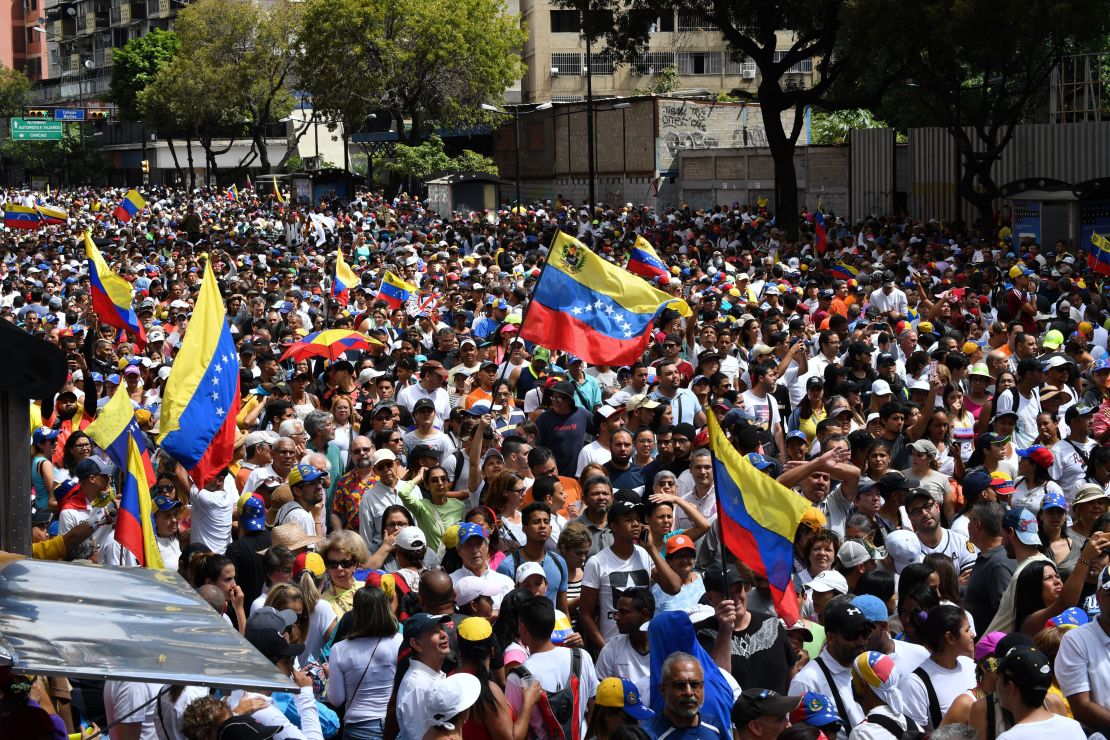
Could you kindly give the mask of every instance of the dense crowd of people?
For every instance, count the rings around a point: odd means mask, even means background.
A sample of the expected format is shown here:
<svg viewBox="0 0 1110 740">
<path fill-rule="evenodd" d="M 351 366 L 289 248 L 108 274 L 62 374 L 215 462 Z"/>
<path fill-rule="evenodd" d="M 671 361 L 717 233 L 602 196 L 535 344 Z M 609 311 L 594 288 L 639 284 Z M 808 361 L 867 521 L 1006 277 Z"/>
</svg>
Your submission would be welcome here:
<svg viewBox="0 0 1110 740">
<path fill-rule="evenodd" d="M 68 353 L 67 385 L 31 407 L 34 556 L 124 567 L 138 562 L 115 538 L 115 468 L 84 430 L 112 395 L 126 392 L 153 459 L 152 518 L 161 559 L 298 687 L 296 693 L 216 692 L 194 686 L 31 677 L 0 668 L 0 727 L 34 740 L 104 730 L 113 738 L 402 738 L 613 738 L 1087 739 L 1110 729 L 1110 360 L 1105 286 L 1076 246 L 1040 244 L 1001 221 L 993 234 L 897 215 L 849 223 L 829 213 L 822 235 L 802 213 L 798 238 L 762 206 L 585 208 L 560 199 L 523 209 L 437 214 L 418 199 L 364 192 L 351 201 L 295 205 L 269 195 L 149 188 L 145 208 L 127 223 L 110 215 L 121 191 L 61 190 L 48 203 L 70 215 L 67 223 L 2 234 L 0 317 Z M 659 314 L 640 362 L 602 366 L 517 338 L 552 239 L 561 230 L 605 258 L 623 266 L 638 235 L 651 243 L 668 271 L 654 282 L 694 310 Z M 206 259 L 214 270 L 238 352 L 241 397 L 234 462 L 201 488 L 157 443 L 165 385 L 194 310 Z M 809 504 L 795 537 L 793 578 L 802 618 L 780 620 L 765 576 L 722 543 L 707 420 L 712 416 L 751 465 Z M 84 232 L 131 285 L 147 343 L 100 322 L 91 306 Z M 355 329 L 375 342 L 332 359 L 282 357 L 313 331 Z M 341 297 L 333 289 L 337 249 L 359 278 Z M 404 302 L 379 289 L 387 271 L 418 288 Z M 33 204 L 41 193 L 5 192 L 6 201 Z"/>
</svg>

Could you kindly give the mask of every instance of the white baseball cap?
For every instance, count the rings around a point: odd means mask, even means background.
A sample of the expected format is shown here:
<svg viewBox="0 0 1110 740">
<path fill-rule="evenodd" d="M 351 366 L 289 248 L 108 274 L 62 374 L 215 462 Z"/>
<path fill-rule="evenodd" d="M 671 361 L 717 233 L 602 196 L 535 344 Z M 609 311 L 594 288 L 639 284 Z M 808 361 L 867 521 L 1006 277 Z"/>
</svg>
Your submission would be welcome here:
<svg viewBox="0 0 1110 740">
<path fill-rule="evenodd" d="M 888 382 L 882 379 L 878 379 L 873 382 L 871 389 L 871 394 L 880 396 L 893 394 L 891 388 Z"/>
<path fill-rule="evenodd" d="M 913 563 L 917 563 L 923 561 L 923 555 L 921 549 L 921 544 L 916 534 L 908 530 L 895 530 L 884 537 L 884 546 L 888 556 L 892 559 L 896 575 L 900 574 L 905 567 Z"/>
<path fill-rule="evenodd" d="M 516 569 L 515 576 L 515 583 L 519 585 L 523 583 L 527 578 L 533 575 L 538 575 L 542 576 L 546 579 L 546 574 L 541 564 L 529 561 L 523 563 Z"/>
<path fill-rule="evenodd" d="M 465 606 L 481 596 L 487 597 L 492 599 L 501 593 L 501 587 L 492 581 L 474 576 L 467 576 L 460 579 L 455 587 L 456 595 L 455 601 L 458 606 Z"/>
<path fill-rule="evenodd" d="M 383 448 L 375 451 L 372 460 L 371 466 L 375 467 L 380 463 L 386 461 L 396 461 L 397 457 L 391 450 Z"/>
<path fill-rule="evenodd" d="M 476 676 L 464 673 L 458 673 L 436 681 L 427 696 L 426 703 L 426 710 L 433 726 L 449 730 L 457 729 L 451 721 L 461 713 L 475 704 L 481 692 L 481 682 Z"/>
<path fill-rule="evenodd" d="M 420 528 L 415 526 L 408 526 L 401 529 L 397 536 L 396 542 L 396 546 L 410 552 L 416 552 L 426 548 L 426 537 Z"/>
<path fill-rule="evenodd" d="M 841 594 L 847 594 L 849 590 L 847 582 L 844 576 L 835 570 L 829 570 L 818 574 L 813 580 L 806 584 L 806 588 L 818 593 L 823 593 L 831 591 L 835 591 Z"/>
</svg>

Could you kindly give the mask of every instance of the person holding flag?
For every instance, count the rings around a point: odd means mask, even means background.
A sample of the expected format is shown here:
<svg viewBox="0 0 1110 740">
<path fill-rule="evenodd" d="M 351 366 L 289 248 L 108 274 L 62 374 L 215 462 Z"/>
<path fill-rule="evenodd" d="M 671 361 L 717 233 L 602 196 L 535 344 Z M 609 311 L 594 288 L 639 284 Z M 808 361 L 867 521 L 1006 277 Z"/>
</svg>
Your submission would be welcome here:
<svg viewBox="0 0 1110 740">
<path fill-rule="evenodd" d="M 350 299 L 350 290 L 360 284 L 358 277 L 347 264 L 343 257 L 342 248 L 337 250 L 335 277 L 333 281 L 331 295 L 338 301 L 341 306 L 347 306 Z"/>
<path fill-rule="evenodd" d="M 147 341 L 145 330 L 133 307 L 132 290 L 131 284 L 112 271 L 93 242 L 90 233 L 86 231 L 84 239 L 86 255 L 88 260 L 89 287 L 94 311 L 102 322 L 123 330 L 135 336 L 140 347 L 144 347 Z"/>
</svg>

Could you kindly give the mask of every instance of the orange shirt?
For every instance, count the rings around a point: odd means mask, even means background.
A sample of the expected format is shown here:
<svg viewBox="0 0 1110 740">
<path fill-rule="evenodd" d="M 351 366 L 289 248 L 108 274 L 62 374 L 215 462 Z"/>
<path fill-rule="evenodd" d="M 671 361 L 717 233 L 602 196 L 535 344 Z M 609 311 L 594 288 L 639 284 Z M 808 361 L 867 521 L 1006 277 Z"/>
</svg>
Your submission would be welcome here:
<svg viewBox="0 0 1110 740">
<path fill-rule="evenodd" d="M 847 317 L 848 313 L 848 308 L 844 301 L 838 297 L 834 297 L 831 302 L 829 309 L 830 313 Z"/>
<path fill-rule="evenodd" d="M 576 479 L 569 477 L 557 476 L 562 484 L 566 500 L 566 506 L 557 512 L 568 519 L 572 519 L 568 512 L 568 506 L 580 503 L 582 496 L 581 487 Z M 533 497 L 532 487 L 529 487 L 523 496 L 521 508 L 534 501 Z"/>
<path fill-rule="evenodd" d="M 467 395 L 464 401 L 464 408 L 468 410 L 478 403 L 484 402 L 488 405 L 492 405 L 492 394 L 479 388 L 477 388 Z"/>
</svg>

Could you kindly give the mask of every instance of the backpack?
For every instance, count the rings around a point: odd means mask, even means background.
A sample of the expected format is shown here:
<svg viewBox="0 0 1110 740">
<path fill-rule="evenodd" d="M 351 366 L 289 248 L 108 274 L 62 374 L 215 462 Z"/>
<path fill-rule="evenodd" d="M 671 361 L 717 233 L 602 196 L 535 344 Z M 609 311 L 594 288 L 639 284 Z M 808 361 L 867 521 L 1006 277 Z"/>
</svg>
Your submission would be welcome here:
<svg viewBox="0 0 1110 740">
<path fill-rule="evenodd" d="M 582 660 L 580 648 L 572 648 L 571 670 L 568 684 L 561 689 L 553 692 L 542 691 L 536 706 L 541 714 L 549 736 L 553 740 L 581 740 L 581 718 L 583 709 L 579 700 L 579 691 Z M 512 670 L 521 680 L 533 679 L 529 671 L 522 665 Z"/>
<path fill-rule="evenodd" d="M 917 725 L 908 717 L 904 717 L 907 726 L 904 732 L 899 726 L 895 720 L 884 715 L 878 714 L 871 714 L 866 717 L 867 722 L 877 725 L 899 740 L 921 740 L 926 736 Z"/>
</svg>

